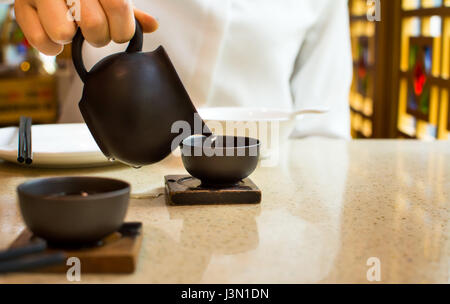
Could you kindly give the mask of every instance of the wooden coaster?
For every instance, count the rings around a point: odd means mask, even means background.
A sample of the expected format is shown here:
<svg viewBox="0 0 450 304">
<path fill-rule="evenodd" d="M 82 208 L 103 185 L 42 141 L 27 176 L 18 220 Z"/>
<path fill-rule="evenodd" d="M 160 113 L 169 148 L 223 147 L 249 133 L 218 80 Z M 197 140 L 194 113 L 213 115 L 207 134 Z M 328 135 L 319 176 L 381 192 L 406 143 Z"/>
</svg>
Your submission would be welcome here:
<svg viewBox="0 0 450 304">
<path fill-rule="evenodd" d="M 173 205 L 191 205 L 236 204 L 257 204 L 261 202 L 261 192 L 257 186 L 248 178 L 243 180 L 236 185 L 224 188 L 219 188 L 203 187 L 200 180 L 188 175 L 170 175 L 165 177 L 165 186 L 167 203 Z"/>
<path fill-rule="evenodd" d="M 108 236 L 99 242 L 97 246 L 78 249 L 71 249 L 47 248 L 45 253 L 59 252 L 63 252 L 67 258 L 72 257 L 76 257 L 80 259 L 81 265 L 81 273 L 131 273 L 135 271 L 143 236 L 142 231 L 142 223 L 125 223 L 118 231 Z M 17 239 L 11 244 L 10 248 L 20 247 L 26 245 L 32 240 L 34 236 L 28 229 L 24 229 Z M 64 264 L 34 270 L 31 272 L 48 273 L 65 273 L 71 267 Z"/>
</svg>

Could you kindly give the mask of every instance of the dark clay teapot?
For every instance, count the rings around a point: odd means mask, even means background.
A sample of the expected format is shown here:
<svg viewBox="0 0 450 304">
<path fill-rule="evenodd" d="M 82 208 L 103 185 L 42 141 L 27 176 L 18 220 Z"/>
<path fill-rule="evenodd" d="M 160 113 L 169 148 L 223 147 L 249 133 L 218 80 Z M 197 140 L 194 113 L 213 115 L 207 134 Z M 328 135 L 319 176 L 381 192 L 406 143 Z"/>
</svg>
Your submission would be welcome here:
<svg viewBox="0 0 450 304">
<path fill-rule="evenodd" d="M 82 60 L 82 46 L 84 39 L 80 29 L 74 38 L 72 48 L 73 63 L 84 84 L 83 94 L 79 106 L 83 117 L 89 129 L 102 152 L 111 160 L 115 159 L 133 166 L 141 166 L 157 162 L 165 158 L 177 145 L 172 144 L 175 139 L 179 142 L 193 134 L 210 134 L 197 112 L 176 71 L 162 45 L 153 52 L 142 53 L 143 37 L 141 26 L 136 20 L 136 31 L 125 52 L 114 54 L 102 59 L 87 73 Z M 185 121 L 184 125 L 190 127 L 190 130 L 171 130 L 173 123 L 179 121 Z M 194 127 L 194 119 L 198 120 Z"/>
</svg>

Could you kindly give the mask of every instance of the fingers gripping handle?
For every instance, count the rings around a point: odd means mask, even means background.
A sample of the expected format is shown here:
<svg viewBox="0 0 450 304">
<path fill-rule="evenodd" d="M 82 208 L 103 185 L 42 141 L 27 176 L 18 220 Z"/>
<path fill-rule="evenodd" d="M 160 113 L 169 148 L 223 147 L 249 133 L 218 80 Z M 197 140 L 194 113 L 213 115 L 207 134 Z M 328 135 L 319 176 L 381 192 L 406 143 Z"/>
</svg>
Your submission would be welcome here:
<svg viewBox="0 0 450 304">
<path fill-rule="evenodd" d="M 85 39 L 80 28 L 78 28 L 77 32 L 73 40 L 72 45 L 72 58 L 74 66 L 82 81 L 85 82 L 89 73 L 86 69 L 83 62 L 82 53 L 82 46 Z M 131 40 L 126 50 L 127 53 L 139 52 L 142 51 L 143 43 L 143 32 L 140 23 L 136 19 L 136 28 L 134 36 Z"/>
</svg>

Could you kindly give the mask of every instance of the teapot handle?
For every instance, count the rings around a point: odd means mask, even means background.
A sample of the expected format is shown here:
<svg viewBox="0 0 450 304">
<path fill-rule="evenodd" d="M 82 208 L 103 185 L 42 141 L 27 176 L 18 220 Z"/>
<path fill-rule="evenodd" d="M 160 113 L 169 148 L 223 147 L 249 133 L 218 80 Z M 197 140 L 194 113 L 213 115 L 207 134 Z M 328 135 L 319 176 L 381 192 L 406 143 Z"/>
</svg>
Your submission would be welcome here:
<svg viewBox="0 0 450 304">
<path fill-rule="evenodd" d="M 82 46 L 85 39 L 80 28 L 78 28 L 77 32 L 72 42 L 72 58 L 74 66 L 82 81 L 85 82 L 87 78 L 88 74 L 83 62 L 82 55 Z M 131 40 L 126 50 L 127 53 L 140 52 L 142 51 L 143 43 L 143 35 L 142 28 L 137 18 L 135 21 L 136 25 L 135 34 Z"/>
</svg>

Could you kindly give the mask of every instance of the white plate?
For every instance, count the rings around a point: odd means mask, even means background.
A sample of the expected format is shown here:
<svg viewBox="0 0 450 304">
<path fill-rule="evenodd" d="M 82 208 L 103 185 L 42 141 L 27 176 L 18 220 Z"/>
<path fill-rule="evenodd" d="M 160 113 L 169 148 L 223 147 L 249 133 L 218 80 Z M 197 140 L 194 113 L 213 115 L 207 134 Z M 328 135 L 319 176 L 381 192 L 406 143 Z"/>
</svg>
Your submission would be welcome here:
<svg viewBox="0 0 450 304">
<path fill-rule="evenodd" d="M 102 166 L 111 164 L 100 150 L 85 124 L 54 124 L 50 125 L 36 125 L 32 126 L 32 140 L 33 162 L 32 166 L 41 167 L 87 167 Z M 18 129 L 17 127 L 0 128 L 0 158 L 7 161 L 17 163 Z"/>
<path fill-rule="evenodd" d="M 225 121 L 287 121 L 291 120 L 291 113 L 289 110 L 281 109 L 255 108 L 237 107 L 218 107 L 214 108 L 203 108 L 197 109 L 201 117 L 206 120 Z"/>
</svg>

